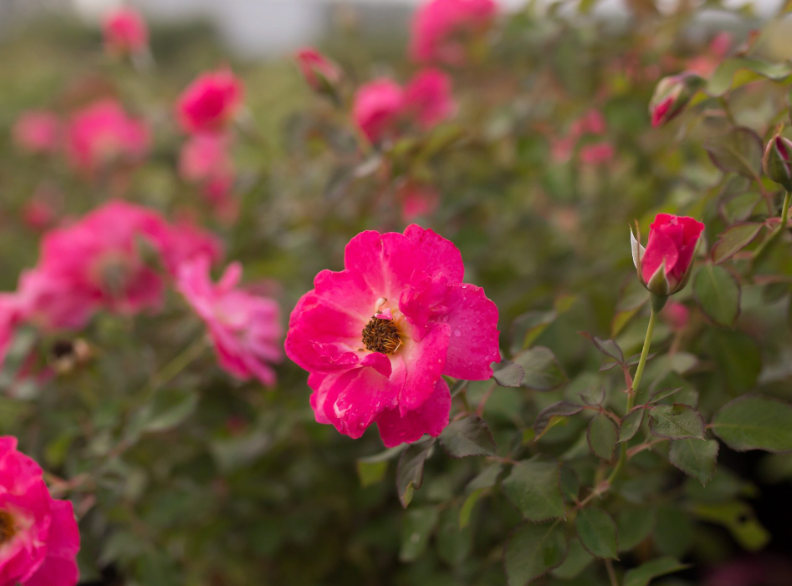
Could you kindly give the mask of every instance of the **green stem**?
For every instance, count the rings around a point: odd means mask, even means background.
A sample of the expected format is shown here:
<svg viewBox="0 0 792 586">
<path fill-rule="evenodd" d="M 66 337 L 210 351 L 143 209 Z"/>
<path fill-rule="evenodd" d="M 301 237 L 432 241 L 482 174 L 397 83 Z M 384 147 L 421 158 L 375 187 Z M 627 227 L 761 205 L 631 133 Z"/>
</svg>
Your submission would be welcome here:
<svg viewBox="0 0 792 586">
<path fill-rule="evenodd" d="M 658 312 L 653 308 L 651 312 L 649 323 L 647 329 L 642 351 L 634 379 L 630 389 L 628 389 L 628 395 L 625 415 L 629 413 L 633 408 L 635 403 L 635 397 L 641 381 L 645 367 L 657 318 Z M 621 447 L 620 456 L 618 461 L 607 481 L 610 485 L 617 478 L 625 464 L 627 456 L 627 449 L 626 442 L 622 442 Z"/>
<path fill-rule="evenodd" d="M 191 363 L 200 356 L 203 351 L 209 347 L 207 340 L 204 336 L 200 336 L 184 350 L 159 371 L 152 376 L 148 384 L 144 387 L 143 392 L 147 401 L 154 392 L 160 387 L 170 381 L 185 369 Z"/>
<path fill-rule="evenodd" d="M 790 192 L 786 192 L 783 205 L 781 222 L 777 230 L 768 238 L 761 245 L 755 252 L 751 264 L 750 274 L 753 274 L 754 270 L 781 238 L 787 227 L 790 206 L 792 202 L 790 201 L 792 195 Z"/>
</svg>

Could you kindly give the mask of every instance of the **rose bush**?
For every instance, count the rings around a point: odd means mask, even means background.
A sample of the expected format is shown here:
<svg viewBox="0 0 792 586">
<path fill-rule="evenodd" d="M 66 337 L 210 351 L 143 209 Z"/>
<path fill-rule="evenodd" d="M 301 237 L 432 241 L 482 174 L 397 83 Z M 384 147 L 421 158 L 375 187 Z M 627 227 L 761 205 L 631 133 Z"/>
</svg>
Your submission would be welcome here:
<svg viewBox="0 0 792 586">
<path fill-rule="evenodd" d="M 716 7 L 731 17 L 728 31 L 711 27 L 699 6 L 633 3 L 618 17 L 590 2 L 509 10 L 489 0 L 427 0 L 405 22 L 403 39 L 385 39 L 346 17 L 320 45 L 269 62 L 236 61 L 199 26 L 147 25 L 143 15 L 122 9 L 95 26 L 42 23 L 0 44 L 0 223 L 0 359 L 0 586 L 52 584 L 234 586 L 265 584 L 688 586 L 716 581 L 786 583 L 792 536 L 786 514 L 792 466 L 792 239 L 789 233 L 789 87 L 792 71 L 784 47 L 786 17 L 748 21 L 744 8 Z"/>
</svg>

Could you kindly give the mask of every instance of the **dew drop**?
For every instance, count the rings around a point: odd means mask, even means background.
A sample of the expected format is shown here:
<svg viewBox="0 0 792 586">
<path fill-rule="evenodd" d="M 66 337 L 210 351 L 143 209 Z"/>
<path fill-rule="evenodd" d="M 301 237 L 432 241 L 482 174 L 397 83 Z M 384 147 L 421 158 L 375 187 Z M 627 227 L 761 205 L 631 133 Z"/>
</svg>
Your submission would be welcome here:
<svg viewBox="0 0 792 586">
<path fill-rule="evenodd" d="M 457 328 L 454 332 L 455 337 L 461 337 L 461 331 L 458 329 Z"/>
</svg>

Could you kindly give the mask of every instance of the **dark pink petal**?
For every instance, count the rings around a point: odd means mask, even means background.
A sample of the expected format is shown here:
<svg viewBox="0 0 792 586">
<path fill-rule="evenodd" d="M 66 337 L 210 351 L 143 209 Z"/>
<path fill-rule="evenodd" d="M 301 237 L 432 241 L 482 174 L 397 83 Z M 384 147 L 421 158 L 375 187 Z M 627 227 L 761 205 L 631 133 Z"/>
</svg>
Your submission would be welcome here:
<svg viewBox="0 0 792 586">
<path fill-rule="evenodd" d="M 393 408 L 396 404 L 396 396 L 388 383 L 388 379 L 373 368 L 367 367 L 355 369 L 337 376 L 329 376 L 322 384 L 329 384 L 324 403 L 325 416 L 334 424 L 338 431 L 354 439 L 361 437 L 367 428 L 383 410 Z"/>
<path fill-rule="evenodd" d="M 417 263 L 416 248 L 411 241 L 402 234 L 394 233 L 381 234 L 375 231 L 365 231 L 354 237 L 348 244 L 345 250 L 345 266 L 348 272 L 359 275 L 370 289 L 381 297 L 397 302 L 399 294 L 410 281 Z"/>
<path fill-rule="evenodd" d="M 445 303 L 448 289 L 447 278 L 441 274 L 432 278 L 426 275 L 405 288 L 399 299 L 399 308 L 416 330 L 416 336 L 419 341 L 426 332 L 427 325 L 430 319 L 446 312 Z"/>
<path fill-rule="evenodd" d="M 413 223 L 405 229 L 404 235 L 423 253 L 424 261 L 423 270 L 431 275 L 441 274 L 445 276 L 451 284 L 463 282 L 464 274 L 464 266 L 461 253 L 452 242 L 440 236 L 430 229 L 425 229 Z"/>
<path fill-rule="evenodd" d="M 449 342 L 450 329 L 447 323 L 432 323 L 421 341 L 413 339 L 404 340 L 403 346 L 392 356 L 393 372 L 390 381 L 390 386 L 398 391 L 399 408 L 402 414 L 420 407 L 432 393 L 436 382 L 440 377 L 445 365 Z"/>
<path fill-rule="evenodd" d="M 25 586 L 75 586 L 79 580 L 79 571 L 75 559 L 59 558 L 53 558 L 47 557 L 36 573 L 22 584 Z"/>
<path fill-rule="evenodd" d="M 491 363 L 500 363 L 498 320 L 498 309 L 494 302 L 487 298 L 483 289 L 477 286 L 468 284 L 459 284 L 450 287 L 446 301 L 448 309 L 448 323 L 450 331 L 450 338 L 445 368 L 443 374 L 456 378 L 472 380 L 486 380 L 493 375 Z"/>
<path fill-rule="evenodd" d="M 80 534 L 73 510 L 73 506 L 70 501 L 58 500 L 52 500 L 52 521 L 50 526 L 47 544 L 47 557 L 72 558 L 77 555 L 80 548 Z"/>
<path fill-rule="evenodd" d="M 665 232 L 659 229 L 654 229 L 650 233 L 646 249 L 642 257 L 642 261 L 641 272 L 644 282 L 648 283 L 659 267 L 665 262 L 665 271 L 667 276 L 677 263 L 679 256 L 679 252 L 675 243 Z"/>
<path fill-rule="evenodd" d="M 386 355 L 378 352 L 373 352 L 368 354 L 361 360 L 360 365 L 363 366 L 368 366 L 373 368 L 383 376 L 389 378 L 392 372 L 392 366 L 390 361 Z"/>
<path fill-rule="evenodd" d="M 440 378 L 436 382 L 434 392 L 420 407 L 403 415 L 396 408 L 383 411 L 376 420 L 384 445 L 389 448 L 405 443 L 411 443 L 416 441 L 426 434 L 437 437 L 448 424 L 451 404 L 451 398 L 449 389 L 444 379 Z"/>
<path fill-rule="evenodd" d="M 335 272 L 323 269 L 314 279 L 315 294 L 325 299 L 344 312 L 356 315 L 362 320 L 368 321 L 374 312 L 377 300 L 382 293 L 372 290 L 362 274 L 348 271 Z"/>
</svg>

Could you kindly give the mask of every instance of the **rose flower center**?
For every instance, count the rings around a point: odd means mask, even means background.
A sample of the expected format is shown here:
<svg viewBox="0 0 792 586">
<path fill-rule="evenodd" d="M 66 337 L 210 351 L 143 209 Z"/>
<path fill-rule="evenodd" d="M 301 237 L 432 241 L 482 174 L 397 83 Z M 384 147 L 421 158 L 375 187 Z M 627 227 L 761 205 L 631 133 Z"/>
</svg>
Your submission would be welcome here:
<svg viewBox="0 0 792 586">
<path fill-rule="evenodd" d="M 401 341 L 397 327 L 392 320 L 372 317 L 363 330 L 362 334 L 362 338 L 365 348 L 370 351 L 388 354 L 394 353 L 401 346 Z"/>
<path fill-rule="evenodd" d="M 6 511 L 0 509 L 0 546 L 13 538 L 16 533 L 16 529 L 13 517 Z"/>
</svg>

